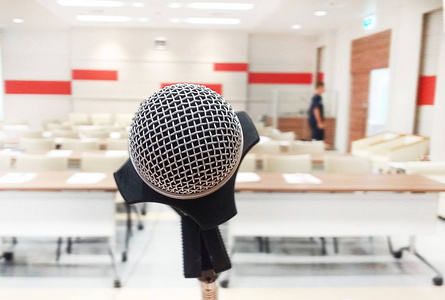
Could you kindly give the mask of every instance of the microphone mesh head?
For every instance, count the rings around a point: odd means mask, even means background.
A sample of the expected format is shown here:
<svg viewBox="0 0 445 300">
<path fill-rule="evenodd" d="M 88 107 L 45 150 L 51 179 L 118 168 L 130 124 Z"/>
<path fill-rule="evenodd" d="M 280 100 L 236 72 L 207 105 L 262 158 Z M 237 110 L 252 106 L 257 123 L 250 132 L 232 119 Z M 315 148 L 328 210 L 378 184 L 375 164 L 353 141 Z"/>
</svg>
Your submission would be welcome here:
<svg viewBox="0 0 445 300">
<path fill-rule="evenodd" d="M 136 170 L 140 176 L 148 185 L 161 194 L 178 199 L 189 199 L 198 198 L 209 194 L 216 190 L 229 180 L 236 170 L 241 159 L 243 144 L 242 128 L 238 118 L 231 106 L 217 93 L 204 86 L 189 84 L 178 84 L 165 87 L 152 95 L 142 103 L 135 115 L 130 132 L 129 143 L 129 151 L 131 160 Z"/>
</svg>

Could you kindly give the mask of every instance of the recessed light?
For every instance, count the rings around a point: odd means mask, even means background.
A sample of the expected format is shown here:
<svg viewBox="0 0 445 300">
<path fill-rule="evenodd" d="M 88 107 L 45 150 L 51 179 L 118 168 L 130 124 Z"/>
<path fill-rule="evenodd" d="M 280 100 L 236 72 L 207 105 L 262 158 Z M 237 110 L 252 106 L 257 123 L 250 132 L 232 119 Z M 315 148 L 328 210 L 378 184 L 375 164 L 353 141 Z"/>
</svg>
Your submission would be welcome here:
<svg viewBox="0 0 445 300">
<path fill-rule="evenodd" d="M 68 6 L 89 7 L 120 7 L 124 6 L 124 2 L 120 1 L 112 0 L 58 0 L 57 3 L 62 6 Z"/>
<path fill-rule="evenodd" d="M 293 29 L 300 29 L 303 27 L 299 24 L 295 24 L 290 27 Z"/>
<path fill-rule="evenodd" d="M 148 22 L 149 20 L 150 19 L 145 17 L 141 17 L 137 19 L 139 22 Z"/>
<path fill-rule="evenodd" d="M 15 18 L 11 21 L 14 23 L 20 24 L 25 22 L 24 21 L 24 20 L 19 18 Z"/>
<path fill-rule="evenodd" d="M 97 15 L 77 15 L 76 18 L 78 21 L 95 22 L 127 22 L 131 20 L 131 18 L 126 16 L 117 16 Z"/>
<path fill-rule="evenodd" d="M 249 10 L 253 8 L 255 6 L 251 3 L 222 3 L 202 2 L 195 2 L 193 3 L 187 4 L 188 9 L 189 8 L 198 9 L 211 9 L 230 10 Z"/>
<path fill-rule="evenodd" d="M 169 6 L 171 8 L 180 8 L 183 6 L 179 3 L 170 3 Z"/>
<path fill-rule="evenodd" d="M 180 19 L 178 18 L 173 18 L 169 20 L 171 21 L 169 22 L 174 23 L 180 23 Z"/>
<path fill-rule="evenodd" d="M 230 18 L 189 18 L 185 20 L 186 23 L 195 24 L 205 24 L 224 25 L 235 25 L 240 23 L 240 19 Z"/>
<path fill-rule="evenodd" d="M 132 6 L 137 8 L 142 7 L 144 7 L 144 3 L 139 2 L 136 2 L 132 3 Z"/>
<path fill-rule="evenodd" d="M 327 15 L 327 12 L 322 10 L 318 11 L 316 11 L 315 10 L 314 15 L 319 16 L 323 16 Z"/>
</svg>

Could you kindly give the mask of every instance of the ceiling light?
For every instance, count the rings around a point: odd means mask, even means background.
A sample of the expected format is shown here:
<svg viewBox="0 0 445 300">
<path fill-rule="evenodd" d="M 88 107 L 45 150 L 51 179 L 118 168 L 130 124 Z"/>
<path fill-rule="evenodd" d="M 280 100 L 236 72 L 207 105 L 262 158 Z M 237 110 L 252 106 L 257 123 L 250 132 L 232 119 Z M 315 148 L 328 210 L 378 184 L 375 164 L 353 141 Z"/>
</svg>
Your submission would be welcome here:
<svg viewBox="0 0 445 300">
<path fill-rule="evenodd" d="M 302 26 L 298 24 L 295 24 L 290 27 L 293 29 L 301 29 L 302 27 Z"/>
<path fill-rule="evenodd" d="M 235 25 L 240 23 L 240 19 L 230 18 L 189 18 L 185 20 L 186 23 L 195 24 L 206 24 L 225 25 Z"/>
<path fill-rule="evenodd" d="M 124 2 L 120 1 L 112 0 L 58 0 L 57 3 L 62 6 L 68 6 L 89 7 L 120 7 L 124 6 Z"/>
<path fill-rule="evenodd" d="M 179 3 L 170 3 L 169 6 L 171 8 L 180 8 L 183 6 Z"/>
<path fill-rule="evenodd" d="M 117 16 L 97 15 L 77 15 L 76 17 L 78 21 L 95 22 L 127 22 L 131 20 L 131 18 L 126 16 Z"/>
<path fill-rule="evenodd" d="M 18 24 L 24 23 L 24 20 L 19 18 L 16 18 L 11 21 Z"/>
<path fill-rule="evenodd" d="M 144 7 L 144 3 L 139 2 L 135 2 L 131 4 L 133 5 L 131 6 L 139 8 L 140 7 Z"/>
<path fill-rule="evenodd" d="M 171 21 L 169 22 L 174 23 L 180 23 L 180 19 L 176 18 L 173 18 L 169 20 Z"/>
<path fill-rule="evenodd" d="M 252 9 L 254 5 L 251 3 L 221 3 L 201 2 L 195 2 L 187 5 L 188 8 L 199 9 L 210 9 L 231 10 L 248 10 Z"/>
<path fill-rule="evenodd" d="M 314 15 L 319 16 L 323 16 L 327 15 L 327 12 L 325 11 L 319 10 L 321 11 L 316 11 L 315 10 Z"/>
<path fill-rule="evenodd" d="M 150 19 L 145 17 L 141 17 L 137 19 L 139 22 L 148 22 L 149 20 Z"/>
</svg>

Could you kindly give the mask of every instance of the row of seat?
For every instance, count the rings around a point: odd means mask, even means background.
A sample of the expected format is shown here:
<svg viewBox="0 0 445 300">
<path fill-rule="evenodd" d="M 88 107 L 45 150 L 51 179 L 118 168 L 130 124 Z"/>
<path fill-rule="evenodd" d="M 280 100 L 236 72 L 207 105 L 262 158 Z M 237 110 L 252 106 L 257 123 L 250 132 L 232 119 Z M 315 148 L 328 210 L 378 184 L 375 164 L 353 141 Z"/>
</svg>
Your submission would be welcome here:
<svg viewBox="0 0 445 300">
<path fill-rule="evenodd" d="M 241 164 L 238 172 L 255 172 L 259 171 L 268 172 L 293 173 L 310 173 L 312 170 L 312 163 L 310 154 L 295 155 L 265 154 L 261 155 L 261 159 L 262 165 L 257 163 L 259 160 L 257 154 L 251 153 L 246 155 Z M 373 173 L 369 159 L 362 157 L 335 155 L 325 155 L 324 160 L 324 170 L 329 173 L 364 174 Z"/>
<path fill-rule="evenodd" d="M 60 150 L 99 150 L 101 147 L 101 142 L 96 139 L 62 139 L 60 142 Z M 23 138 L 19 140 L 18 148 L 28 151 L 43 150 L 51 150 L 56 149 L 56 141 L 53 139 L 43 139 Z M 128 150 L 128 139 L 106 139 L 104 142 L 105 148 L 108 150 Z"/>
</svg>

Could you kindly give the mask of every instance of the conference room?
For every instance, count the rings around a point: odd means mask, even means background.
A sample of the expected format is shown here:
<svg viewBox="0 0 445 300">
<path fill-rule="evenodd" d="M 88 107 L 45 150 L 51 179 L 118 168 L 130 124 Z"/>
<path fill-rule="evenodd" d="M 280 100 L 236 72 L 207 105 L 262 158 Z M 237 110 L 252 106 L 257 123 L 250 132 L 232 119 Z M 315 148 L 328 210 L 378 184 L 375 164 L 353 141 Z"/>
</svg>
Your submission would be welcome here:
<svg viewBox="0 0 445 300">
<path fill-rule="evenodd" d="M 444 299 L 445 245 L 445 35 L 443 0 L 217 0 L 1 0 L 0 5 L 0 247 L 0 299 L 130 300 L 135 299 L 304 299 L 317 300 L 420 299 Z"/>
</svg>

